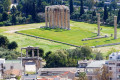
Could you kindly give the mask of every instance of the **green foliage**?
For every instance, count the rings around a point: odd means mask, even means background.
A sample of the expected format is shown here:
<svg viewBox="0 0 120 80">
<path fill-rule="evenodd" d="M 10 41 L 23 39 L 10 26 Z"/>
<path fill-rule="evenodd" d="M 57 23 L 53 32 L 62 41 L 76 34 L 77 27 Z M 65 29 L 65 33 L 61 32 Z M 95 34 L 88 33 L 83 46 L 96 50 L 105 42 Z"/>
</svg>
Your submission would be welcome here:
<svg viewBox="0 0 120 80">
<path fill-rule="evenodd" d="M 105 22 L 108 18 L 108 13 L 107 6 L 105 6 L 104 9 L 104 17 L 103 18 Z"/>
<path fill-rule="evenodd" d="M 55 52 L 54 53 L 48 52 L 45 57 L 46 63 L 46 67 L 76 67 L 77 65 L 77 61 L 80 59 L 85 59 L 85 57 L 88 59 L 92 58 L 91 55 L 91 48 L 87 46 L 85 46 L 83 47 L 74 49 L 62 50 L 58 50 Z"/>
<path fill-rule="evenodd" d="M 7 48 L 7 46 L 9 43 L 9 41 L 7 37 L 5 36 L 0 35 L 0 47 Z"/>
<path fill-rule="evenodd" d="M 88 58 L 91 54 L 92 53 L 92 49 L 88 46 L 83 46 L 82 48 L 81 46 L 81 51 L 83 55 L 84 58 Z"/>
<path fill-rule="evenodd" d="M 16 76 L 16 79 L 19 80 L 21 79 L 21 76 Z"/>
<path fill-rule="evenodd" d="M 15 14 L 12 15 L 11 23 L 14 25 L 16 25 L 17 22 Z"/>
<path fill-rule="evenodd" d="M 79 0 L 81 1 L 80 8 L 80 15 L 81 17 L 83 13 L 84 14 L 83 2 L 83 0 Z"/>
<path fill-rule="evenodd" d="M 9 16 L 7 12 L 3 12 L 2 17 L 2 21 L 5 21 L 9 19 Z"/>
<path fill-rule="evenodd" d="M 70 14 L 72 14 L 74 11 L 73 4 L 73 0 L 70 0 L 69 3 L 70 10 Z"/>
<path fill-rule="evenodd" d="M 10 50 L 8 49 L 0 48 L 0 57 L 2 58 L 6 58 L 4 59 L 9 60 L 18 59 L 16 58 L 20 57 L 20 53 L 15 51 Z"/>
<path fill-rule="evenodd" d="M 8 49 L 12 50 L 17 48 L 18 46 L 18 44 L 14 41 L 8 44 Z"/>
<path fill-rule="evenodd" d="M 10 9 L 11 1 L 9 0 L 4 0 L 3 2 L 4 10 L 8 12 Z"/>
<path fill-rule="evenodd" d="M 0 26 L 4 26 L 4 22 L 0 22 Z"/>
<path fill-rule="evenodd" d="M 79 80 L 88 80 L 85 72 L 80 72 L 79 75 Z"/>
<path fill-rule="evenodd" d="M 120 8 L 118 12 L 117 23 L 119 23 L 120 21 Z"/>
<path fill-rule="evenodd" d="M 101 52 L 99 51 L 97 51 L 93 54 L 95 54 L 95 60 L 103 60 L 103 56 Z"/>
</svg>

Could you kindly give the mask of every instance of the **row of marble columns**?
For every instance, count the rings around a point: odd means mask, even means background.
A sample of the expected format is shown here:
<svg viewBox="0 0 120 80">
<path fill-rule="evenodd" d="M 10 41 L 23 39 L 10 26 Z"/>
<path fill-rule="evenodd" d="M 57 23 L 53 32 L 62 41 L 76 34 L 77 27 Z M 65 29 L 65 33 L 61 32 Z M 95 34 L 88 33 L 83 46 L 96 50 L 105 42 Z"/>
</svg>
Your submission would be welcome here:
<svg viewBox="0 0 120 80">
<path fill-rule="evenodd" d="M 117 16 L 114 16 L 114 39 L 117 39 Z M 98 20 L 97 18 L 98 29 L 98 33 L 97 36 L 100 36 L 100 29 L 101 31 L 100 26 L 100 22 L 101 24 L 100 19 L 100 13 L 97 14 L 98 18 L 97 16 Z"/>
<path fill-rule="evenodd" d="M 34 56 L 35 52 L 34 54 L 35 50 L 36 49 L 31 49 L 32 51 L 32 58 L 36 57 Z M 30 50 L 26 49 L 26 58 L 28 58 L 28 51 Z M 37 49 L 37 56 L 39 59 L 39 49 Z"/>
<path fill-rule="evenodd" d="M 59 9 L 54 8 L 50 7 L 52 8 L 49 7 L 46 7 L 45 12 L 45 17 L 46 27 L 55 28 L 59 28 L 66 29 L 70 30 L 70 13 L 69 9 L 66 9 L 62 8 L 64 9 L 57 8 Z"/>
</svg>

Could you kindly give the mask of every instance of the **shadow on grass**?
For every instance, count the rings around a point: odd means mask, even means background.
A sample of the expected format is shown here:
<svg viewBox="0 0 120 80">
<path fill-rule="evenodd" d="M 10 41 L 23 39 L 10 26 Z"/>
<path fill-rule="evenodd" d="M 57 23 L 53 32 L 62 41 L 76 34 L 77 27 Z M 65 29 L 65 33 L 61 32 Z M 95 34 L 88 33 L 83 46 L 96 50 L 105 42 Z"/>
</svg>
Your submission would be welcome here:
<svg viewBox="0 0 120 80">
<path fill-rule="evenodd" d="M 42 27 L 38 29 L 43 31 L 47 30 L 56 32 L 60 32 L 67 31 L 69 30 L 58 28 L 52 28 L 46 27 Z"/>
</svg>

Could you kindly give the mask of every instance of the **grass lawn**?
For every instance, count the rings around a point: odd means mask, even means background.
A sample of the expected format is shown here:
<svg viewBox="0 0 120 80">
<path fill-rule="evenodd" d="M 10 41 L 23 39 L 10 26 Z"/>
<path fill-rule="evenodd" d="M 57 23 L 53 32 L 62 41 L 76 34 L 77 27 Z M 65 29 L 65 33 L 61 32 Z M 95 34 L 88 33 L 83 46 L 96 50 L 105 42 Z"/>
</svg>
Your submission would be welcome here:
<svg viewBox="0 0 120 80">
<path fill-rule="evenodd" d="M 82 39 L 87 38 L 96 37 L 97 33 L 97 25 L 95 24 L 87 24 L 89 23 L 79 22 L 71 21 L 71 30 L 56 29 L 42 28 L 44 29 L 40 28 L 27 30 L 19 31 L 19 32 L 23 33 L 37 36 L 46 38 L 59 41 L 68 43 L 80 46 L 81 45 L 87 45 L 92 46 L 101 45 L 105 44 L 112 43 L 120 42 L 120 29 L 118 29 L 118 39 L 116 40 L 113 39 L 113 37 L 99 39 L 86 41 L 81 41 Z M 106 35 L 111 36 L 109 35 L 114 34 L 114 28 L 109 26 L 101 26 L 102 30 L 101 31 L 101 35 Z"/>
<path fill-rule="evenodd" d="M 45 52 L 50 51 L 54 51 L 60 49 L 66 49 L 73 48 L 73 47 L 62 44 L 49 41 L 45 40 L 39 39 L 34 38 L 22 35 L 20 35 L 13 32 L 16 30 L 24 30 L 28 29 L 37 28 L 41 26 L 44 26 L 44 23 L 33 23 L 35 24 L 30 24 L 20 25 L 10 26 L 4 27 L 0 27 L 0 35 L 2 35 L 7 36 L 11 43 L 11 41 L 16 41 L 17 42 L 19 47 L 18 46 L 17 51 L 21 52 L 20 51 L 22 47 L 24 47 L 31 46 L 43 48 Z"/>
</svg>

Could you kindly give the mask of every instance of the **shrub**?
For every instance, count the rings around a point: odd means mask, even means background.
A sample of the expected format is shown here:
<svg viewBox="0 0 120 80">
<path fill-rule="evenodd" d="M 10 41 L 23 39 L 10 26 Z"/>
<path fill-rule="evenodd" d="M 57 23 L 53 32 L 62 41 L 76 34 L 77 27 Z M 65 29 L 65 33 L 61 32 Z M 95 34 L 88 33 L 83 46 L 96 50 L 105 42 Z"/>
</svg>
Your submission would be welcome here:
<svg viewBox="0 0 120 80">
<path fill-rule="evenodd" d="M 0 22 L 0 26 L 4 26 L 4 22 Z"/>
<path fill-rule="evenodd" d="M 4 21 L 4 25 L 7 26 L 11 26 L 13 24 L 9 21 Z"/>
<path fill-rule="evenodd" d="M 0 35 L 0 47 L 2 47 L 6 48 L 9 43 L 9 41 L 7 37 L 5 36 Z"/>
<path fill-rule="evenodd" d="M 11 49 L 16 49 L 18 46 L 18 44 L 14 41 L 8 44 L 8 49 L 13 50 Z"/>
</svg>

